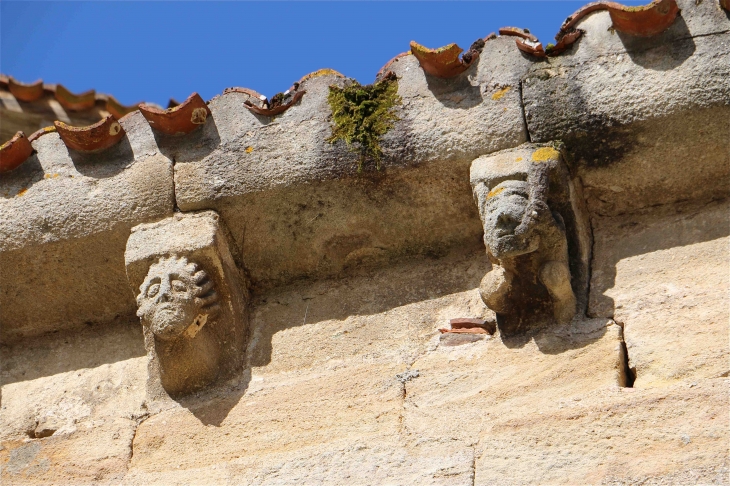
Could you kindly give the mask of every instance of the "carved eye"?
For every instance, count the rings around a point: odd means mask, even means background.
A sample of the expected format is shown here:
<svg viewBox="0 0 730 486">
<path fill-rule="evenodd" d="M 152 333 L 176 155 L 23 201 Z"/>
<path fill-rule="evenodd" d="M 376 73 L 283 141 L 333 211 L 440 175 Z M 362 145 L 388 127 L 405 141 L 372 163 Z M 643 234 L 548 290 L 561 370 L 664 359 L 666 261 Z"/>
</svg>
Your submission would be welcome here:
<svg viewBox="0 0 730 486">
<path fill-rule="evenodd" d="M 159 284 L 153 284 L 148 288 L 147 292 L 147 296 L 150 297 L 154 297 L 159 292 L 160 286 Z"/>
<path fill-rule="evenodd" d="M 186 286 L 182 281 L 178 280 L 173 280 L 171 283 L 171 287 L 176 291 L 184 292 L 186 290 Z"/>
</svg>

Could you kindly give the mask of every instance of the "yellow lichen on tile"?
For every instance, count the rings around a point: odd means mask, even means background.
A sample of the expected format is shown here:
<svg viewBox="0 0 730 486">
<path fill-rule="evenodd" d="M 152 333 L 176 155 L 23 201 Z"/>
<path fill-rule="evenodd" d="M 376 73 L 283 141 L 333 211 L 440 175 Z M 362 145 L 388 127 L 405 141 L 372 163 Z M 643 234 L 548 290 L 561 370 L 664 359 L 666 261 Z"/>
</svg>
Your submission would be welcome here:
<svg viewBox="0 0 730 486">
<path fill-rule="evenodd" d="M 307 80 L 323 76 L 332 75 L 341 77 L 345 76 L 333 69 L 328 68 L 324 68 L 308 74 L 300 79 L 299 84 Z"/>
</svg>

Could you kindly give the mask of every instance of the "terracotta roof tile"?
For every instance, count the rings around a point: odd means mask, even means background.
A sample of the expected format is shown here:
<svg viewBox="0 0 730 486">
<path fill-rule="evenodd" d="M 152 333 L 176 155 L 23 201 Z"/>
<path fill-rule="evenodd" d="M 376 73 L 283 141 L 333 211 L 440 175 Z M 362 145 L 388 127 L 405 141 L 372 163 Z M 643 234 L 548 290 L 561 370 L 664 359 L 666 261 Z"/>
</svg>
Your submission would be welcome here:
<svg viewBox="0 0 730 486">
<path fill-rule="evenodd" d="M 12 170 L 19 166 L 33 153 L 33 149 L 28 139 L 26 138 L 24 133 L 19 131 L 12 139 L 0 146 L 0 173 Z"/>
<path fill-rule="evenodd" d="M 33 142 L 42 136 L 49 133 L 53 133 L 57 132 L 55 125 L 50 126 L 39 129 L 28 137 L 29 142 Z"/>
<path fill-rule="evenodd" d="M 8 77 L 7 82 L 8 90 L 19 100 L 27 102 L 31 102 L 40 99 L 44 94 L 44 90 L 43 81 L 40 79 L 33 83 L 25 83 L 19 82 L 12 77 Z"/>
<path fill-rule="evenodd" d="M 127 106 L 120 103 L 111 95 L 107 95 L 106 106 L 106 110 L 116 118 L 119 119 L 128 114 L 134 111 L 136 111 L 141 103 L 136 104 Z"/>
<path fill-rule="evenodd" d="M 112 115 L 109 115 L 93 125 L 85 127 L 74 127 L 58 121 L 54 122 L 55 127 L 66 146 L 77 151 L 88 152 L 102 150 L 112 146 L 119 142 L 126 133 L 119 123 Z"/>
<path fill-rule="evenodd" d="M 12 170 L 31 154 L 30 142 L 43 135 L 57 130 L 66 145 L 79 151 L 99 150 L 117 143 L 124 135 L 124 129 L 115 121 L 138 108 L 154 129 L 167 133 L 188 133 L 204 123 L 211 112 L 198 93 L 194 93 L 181 105 L 171 98 L 167 111 L 149 102 L 126 106 L 121 104 L 112 96 L 97 93 L 93 90 L 76 95 L 60 84 L 44 84 L 41 79 L 33 83 L 23 83 L 0 73 L 0 88 L 8 91 L 20 102 L 32 103 L 52 96 L 58 101 L 56 117 L 65 116 L 61 107 L 71 112 L 66 118 L 88 123 L 89 119 L 101 115 L 105 118 L 90 126 L 76 127 L 57 121 L 54 127 L 43 128 L 27 138 L 21 131 L 0 148 L 0 172 Z M 609 12 L 615 30 L 637 36 L 653 36 L 667 29 L 677 17 L 679 10 L 675 0 L 654 0 L 646 6 L 629 7 L 613 2 L 602 1 L 585 5 L 563 23 L 556 37 L 557 43 L 545 49 L 540 41 L 526 29 L 507 27 L 500 29 L 500 35 L 515 36 L 517 47 L 522 51 L 538 57 L 558 55 L 567 49 L 584 33 L 575 27 L 579 20 L 593 12 L 605 10 Z M 462 49 L 454 43 L 438 49 L 430 49 L 411 41 L 411 51 L 399 54 L 383 66 L 376 77 L 380 77 L 400 58 L 412 53 L 418 60 L 425 72 L 438 77 L 453 77 L 467 70 L 479 56 L 484 42 L 496 36 L 492 34 L 483 39 L 479 39 L 461 58 Z M 322 69 L 305 76 L 286 93 L 279 94 L 270 101 L 255 91 L 244 88 L 228 88 L 223 93 L 238 92 L 250 96 L 243 105 L 250 111 L 267 116 L 281 113 L 299 101 L 306 92 L 298 86 L 309 79 L 326 75 L 345 76 L 331 69 Z M 730 0 L 718 0 L 723 9 L 730 11 Z M 36 122 L 48 113 L 34 113 Z"/>
<path fill-rule="evenodd" d="M 95 90 L 90 90 L 77 95 L 71 92 L 62 85 L 58 83 L 55 90 L 55 97 L 65 109 L 73 111 L 81 111 L 94 107 L 96 100 L 96 94 Z"/>
<path fill-rule="evenodd" d="M 556 39 L 572 30 L 575 25 L 580 19 L 593 12 L 601 10 L 607 10 L 613 23 L 613 28 L 620 32 L 632 35 L 647 37 L 661 33 L 673 24 L 679 11 L 675 0 L 654 0 L 648 5 L 636 7 L 628 7 L 615 2 L 598 2 L 587 4 L 572 15 L 564 22 Z"/>
<path fill-rule="evenodd" d="M 380 69 L 376 75 L 376 80 L 380 79 L 384 73 L 388 71 L 391 65 L 398 61 L 400 58 L 412 55 L 411 50 L 404 52 L 397 55 L 390 60 Z"/>
<path fill-rule="evenodd" d="M 210 112 L 209 108 L 200 96 L 196 93 L 192 93 L 184 102 L 174 107 L 164 110 L 148 104 L 143 103 L 139 105 L 139 109 L 150 124 L 153 129 L 169 134 L 186 134 L 192 131 L 205 122 Z"/>
<path fill-rule="evenodd" d="M 412 40 L 410 44 L 412 54 L 417 58 L 423 70 L 430 75 L 441 78 L 450 78 L 462 73 L 465 71 L 475 62 L 479 55 L 479 51 L 467 51 L 472 55 L 468 56 L 459 56 L 464 50 L 454 43 L 435 49 L 431 49 L 421 45 Z"/>
<path fill-rule="evenodd" d="M 515 27 L 504 27 L 499 29 L 499 34 L 506 36 L 513 36 L 517 37 L 516 42 L 517 47 L 522 51 L 540 58 L 546 57 L 546 52 L 541 42 L 534 35 L 530 33 L 528 29 L 522 29 Z"/>
</svg>

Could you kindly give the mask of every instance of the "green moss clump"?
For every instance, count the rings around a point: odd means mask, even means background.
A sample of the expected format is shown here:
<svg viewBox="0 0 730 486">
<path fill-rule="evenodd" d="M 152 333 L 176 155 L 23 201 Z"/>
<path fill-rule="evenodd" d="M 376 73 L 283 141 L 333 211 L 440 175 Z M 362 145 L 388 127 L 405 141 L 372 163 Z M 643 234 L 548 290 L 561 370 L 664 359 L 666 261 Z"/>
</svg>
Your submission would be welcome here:
<svg viewBox="0 0 730 486">
<path fill-rule="evenodd" d="M 395 113 L 394 106 L 401 104 L 401 98 L 397 93 L 398 87 L 397 78 L 393 73 L 389 73 L 383 79 L 370 85 L 363 86 L 354 81 L 342 88 L 333 85 L 329 87 L 328 101 L 332 112 L 333 127 L 331 136 L 326 140 L 330 143 L 334 143 L 338 140 L 344 140 L 351 152 L 360 153 L 358 172 L 362 171 L 363 163 L 369 158 L 375 161 L 377 170 L 381 169 L 380 162 L 383 153 L 380 144 L 380 137 L 389 131 L 399 119 Z"/>
</svg>

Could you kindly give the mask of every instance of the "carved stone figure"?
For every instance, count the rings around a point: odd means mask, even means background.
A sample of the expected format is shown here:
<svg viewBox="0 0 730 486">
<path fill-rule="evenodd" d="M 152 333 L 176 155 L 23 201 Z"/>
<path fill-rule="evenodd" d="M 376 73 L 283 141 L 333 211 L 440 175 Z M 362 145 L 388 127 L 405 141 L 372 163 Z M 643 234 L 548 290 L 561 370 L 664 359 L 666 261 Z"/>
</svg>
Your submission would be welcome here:
<svg viewBox="0 0 730 486">
<path fill-rule="evenodd" d="M 137 313 L 142 322 L 148 356 L 148 397 L 154 401 L 169 396 L 174 398 L 193 392 L 236 373 L 243 366 L 247 320 L 245 307 L 248 297 L 244 283 L 228 247 L 226 233 L 220 225 L 218 215 L 210 210 L 202 213 L 180 214 L 156 223 L 140 225 L 134 228 L 128 241 L 125 256 L 130 284 L 136 289 Z"/>
<path fill-rule="evenodd" d="M 199 270 L 197 264 L 190 262 L 184 257 L 173 256 L 169 258 L 163 257 L 150 267 L 137 297 L 138 310 L 137 314 L 157 338 L 167 341 L 182 337 L 193 338 L 207 322 L 210 317 L 219 312 L 218 297 L 213 287 L 213 283 L 204 270 Z"/>
<path fill-rule="evenodd" d="M 471 182 L 484 230 L 484 240 L 492 266 L 481 282 L 480 293 L 485 304 L 497 314 L 500 331 L 507 335 L 542 326 L 546 321 L 569 322 L 576 313 L 578 302 L 575 289 L 585 287 L 587 259 L 587 237 L 586 225 L 581 223 L 574 198 L 570 196 L 575 190 L 557 150 L 548 146 L 527 145 L 519 148 L 479 158 L 472 163 Z M 575 255 L 571 262 L 571 252 Z"/>
</svg>

